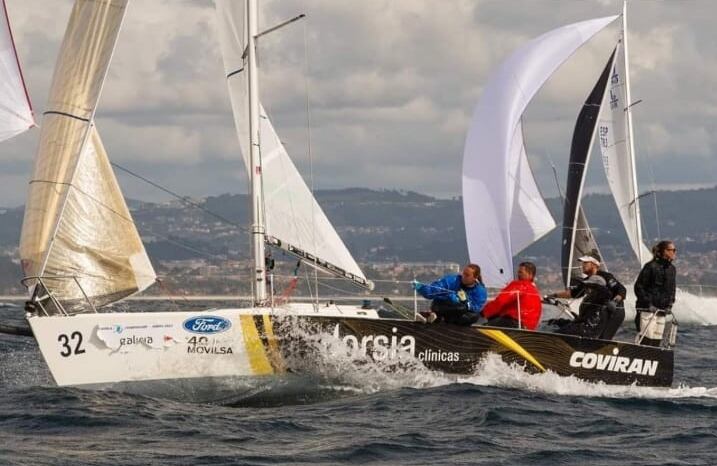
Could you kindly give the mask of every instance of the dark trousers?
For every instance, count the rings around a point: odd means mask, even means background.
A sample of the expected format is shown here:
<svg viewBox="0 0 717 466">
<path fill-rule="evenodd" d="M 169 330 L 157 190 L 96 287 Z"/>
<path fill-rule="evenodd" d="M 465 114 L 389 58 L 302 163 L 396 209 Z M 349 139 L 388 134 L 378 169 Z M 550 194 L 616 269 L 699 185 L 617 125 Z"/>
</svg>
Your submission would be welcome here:
<svg viewBox="0 0 717 466">
<path fill-rule="evenodd" d="M 442 301 L 434 300 L 431 304 L 431 309 L 438 317 L 438 319 L 444 322 L 457 325 L 469 326 L 476 322 L 479 317 L 478 313 L 471 312 L 466 305 L 461 303 L 457 304 L 447 301 Z"/>
<path fill-rule="evenodd" d="M 590 338 L 601 338 L 607 326 L 608 321 L 607 311 L 602 309 L 584 320 L 577 319 L 568 323 L 557 330 L 556 333 L 571 335 Z"/>
<path fill-rule="evenodd" d="M 510 317 L 506 316 L 500 316 L 491 319 L 486 322 L 486 325 L 495 327 L 510 328 L 520 328 L 518 321 Z"/>
<path fill-rule="evenodd" d="M 618 330 L 622 324 L 624 320 L 625 315 L 624 306 L 620 305 L 615 308 L 615 310 L 609 313 L 605 327 L 600 337 L 600 338 L 605 340 L 609 340 L 613 339 Z"/>
</svg>

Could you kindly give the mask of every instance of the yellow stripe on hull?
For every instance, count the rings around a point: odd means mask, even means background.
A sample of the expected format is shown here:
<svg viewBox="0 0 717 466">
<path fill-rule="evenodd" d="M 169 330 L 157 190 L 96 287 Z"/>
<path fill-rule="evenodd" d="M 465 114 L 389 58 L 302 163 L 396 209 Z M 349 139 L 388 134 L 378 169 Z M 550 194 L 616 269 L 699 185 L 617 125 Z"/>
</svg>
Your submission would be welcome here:
<svg viewBox="0 0 717 466">
<path fill-rule="evenodd" d="M 273 369 L 268 358 L 252 316 L 253 315 L 241 315 L 240 319 L 245 345 L 247 356 L 254 375 L 266 375 L 274 373 Z"/>
<path fill-rule="evenodd" d="M 269 348 L 268 347 L 269 358 L 276 372 L 281 373 L 285 373 L 285 367 L 276 336 L 274 335 L 272 323 L 270 315 L 264 313 L 263 317 L 264 329 Z"/>
<path fill-rule="evenodd" d="M 518 354 L 531 363 L 543 372 L 547 370 L 533 356 L 520 345 L 502 331 L 490 329 L 480 329 L 479 331 L 485 335 L 499 343 L 506 348 Z"/>
</svg>

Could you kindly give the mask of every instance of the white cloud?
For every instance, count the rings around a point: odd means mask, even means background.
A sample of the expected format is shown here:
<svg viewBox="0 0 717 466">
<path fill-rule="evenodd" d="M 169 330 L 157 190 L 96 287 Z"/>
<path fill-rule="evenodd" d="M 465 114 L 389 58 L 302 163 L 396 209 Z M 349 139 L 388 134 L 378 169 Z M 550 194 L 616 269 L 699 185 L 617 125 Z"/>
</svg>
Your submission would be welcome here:
<svg viewBox="0 0 717 466">
<path fill-rule="evenodd" d="M 263 37 L 260 44 L 261 96 L 280 134 L 300 168 L 308 168 L 306 94 L 308 86 L 316 186 L 361 186 L 399 188 L 446 194 L 459 194 L 463 136 L 488 74 L 519 45 L 537 35 L 567 23 L 621 12 L 621 0 L 538 0 L 520 3 L 494 0 L 436 2 L 432 0 L 277 0 L 262 2 L 262 29 L 305 11 L 307 18 Z M 176 190 L 186 189 L 194 195 L 235 192 L 244 186 L 243 166 L 238 151 L 215 31 L 214 9 L 209 1 L 134 0 L 130 6 L 97 114 L 99 126 L 112 159 L 141 168 L 145 176 L 160 179 Z M 687 161 L 665 175 L 664 183 L 686 183 L 698 176 L 707 159 L 714 167 L 717 127 L 717 63 L 713 51 L 717 46 L 717 35 L 712 23 L 717 7 L 711 0 L 692 0 L 688 9 L 680 2 L 634 1 L 629 2 L 630 40 L 634 99 L 644 101 L 634 109 L 639 151 L 647 151 L 655 162 L 675 156 Z M 618 27 L 616 23 L 580 51 L 549 82 L 529 108 L 525 120 L 526 139 L 536 172 L 547 193 L 554 184 L 546 154 L 563 170 L 575 117 L 608 55 Z M 22 62 L 37 111 L 41 113 L 72 1 L 22 0 L 8 5 Z M 13 179 L 2 185 L 3 205 L 23 203 L 22 166 L 28 179 L 39 130 L 4 145 L 0 173 L 12 173 Z M 127 192 L 128 197 L 151 196 L 151 191 L 140 189 L 138 194 Z M 194 184 L 187 173 L 202 173 Z"/>
</svg>

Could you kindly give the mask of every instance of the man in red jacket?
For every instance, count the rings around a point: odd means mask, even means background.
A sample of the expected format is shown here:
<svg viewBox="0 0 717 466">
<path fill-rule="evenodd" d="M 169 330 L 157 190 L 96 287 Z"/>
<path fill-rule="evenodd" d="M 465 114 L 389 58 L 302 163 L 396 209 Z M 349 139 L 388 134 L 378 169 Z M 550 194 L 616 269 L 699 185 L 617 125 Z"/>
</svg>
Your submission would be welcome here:
<svg viewBox="0 0 717 466">
<path fill-rule="evenodd" d="M 492 326 L 514 328 L 522 328 L 534 330 L 538 327 L 542 311 L 542 301 L 540 292 L 534 282 L 537 267 L 531 262 L 523 262 L 518 265 L 517 279 L 508 284 L 494 299 L 486 304 L 481 313 L 488 320 L 486 325 Z"/>
</svg>

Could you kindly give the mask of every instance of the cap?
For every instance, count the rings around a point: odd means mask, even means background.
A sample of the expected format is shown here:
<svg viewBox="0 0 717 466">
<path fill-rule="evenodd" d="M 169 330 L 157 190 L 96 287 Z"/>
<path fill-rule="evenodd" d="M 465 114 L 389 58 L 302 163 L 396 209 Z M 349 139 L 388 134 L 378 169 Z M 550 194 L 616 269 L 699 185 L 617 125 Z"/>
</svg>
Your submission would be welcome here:
<svg viewBox="0 0 717 466">
<path fill-rule="evenodd" d="M 591 276 L 583 280 L 583 284 L 586 286 L 598 286 L 607 287 L 607 283 L 605 279 L 602 277 L 598 275 L 591 275 Z"/>
<path fill-rule="evenodd" d="M 578 261 L 583 262 L 589 262 L 593 263 L 598 266 L 600 266 L 600 261 L 596 258 L 592 256 L 588 255 L 586 255 L 577 259 Z"/>
</svg>

